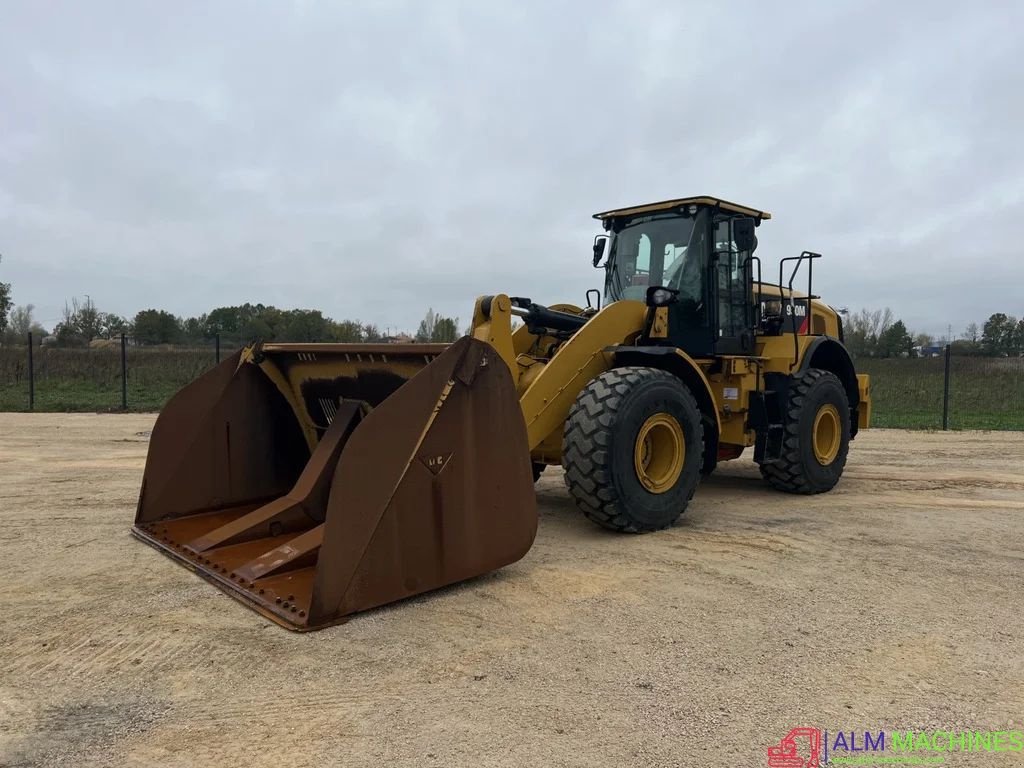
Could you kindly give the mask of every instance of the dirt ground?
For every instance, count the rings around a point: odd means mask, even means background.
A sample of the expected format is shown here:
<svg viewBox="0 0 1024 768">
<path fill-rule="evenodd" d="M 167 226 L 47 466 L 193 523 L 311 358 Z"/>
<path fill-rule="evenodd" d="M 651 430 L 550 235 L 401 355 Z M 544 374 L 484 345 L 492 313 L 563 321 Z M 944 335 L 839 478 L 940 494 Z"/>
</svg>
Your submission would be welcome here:
<svg viewBox="0 0 1024 768">
<path fill-rule="evenodd" d="M 544 766 L 548 765 L 765 766 L 766 747 L 798 724 L 834 729 L 1020 729 L 1024 715 L 1024 591 L 1024 433 L 868 431 L 855 441 L 845 478 L 834 492 L 817 498 L 788 496 L 766 489 L 749 459 L 728 463 L 702 485 L 682 523 L 667 531 L 640 537 L 598 531 L 573 509 L 557 470 L 539 482 L 541 521 L 536 545 L 526 558 L 496 574 L 354 618 L 348 624 L 302 636 L 271 624 L 129 535 L 152 416 L 0 414 L 0 766 Z M 946 765 L 1016 765 L 1019 754 L 947 756 Z"/>
</svg>

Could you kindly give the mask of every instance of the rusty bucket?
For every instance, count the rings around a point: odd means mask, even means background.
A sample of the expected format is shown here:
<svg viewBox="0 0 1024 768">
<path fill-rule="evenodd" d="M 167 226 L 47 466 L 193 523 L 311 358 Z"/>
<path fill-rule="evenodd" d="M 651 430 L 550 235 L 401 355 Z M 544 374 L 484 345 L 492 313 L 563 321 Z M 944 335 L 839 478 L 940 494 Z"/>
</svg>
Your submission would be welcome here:
<svg viewBox="0 0 1024 768">
<path fill-rule="evenodd" d="M 186 387 L 169 401 L 153 429 L 133 533 L 280 625 L 300 631 L 322 628 L 352 614 L 492 571 L 521 559 L 534 541 L 537 518 L 526 432 L 510 373 L 491 346 L 466 337 L 452 345 L 269 345 L 244 349 Z"/>
</svg>

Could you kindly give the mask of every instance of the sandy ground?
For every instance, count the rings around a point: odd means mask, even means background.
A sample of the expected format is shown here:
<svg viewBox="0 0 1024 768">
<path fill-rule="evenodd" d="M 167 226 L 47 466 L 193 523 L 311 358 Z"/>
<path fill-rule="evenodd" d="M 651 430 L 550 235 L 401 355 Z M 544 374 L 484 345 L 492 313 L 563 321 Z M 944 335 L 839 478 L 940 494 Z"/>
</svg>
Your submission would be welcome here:
<svg viewBox="0 0 1024 768">
<path fill-rule="evenodd" d="M 1024 712 L 1024 593 L 1024 434 L 869 431 L 856 440 L 844 481 L 827 496 L 802 498 L 766 490 L 749 460 L 729 463 L 702 486 L 683 522 L 669 531 L 640 537 L 606 534 L 575 513 L 556 470 L 539 482 L 541 521 L 536 546 L 521 563 L 471 582 L 357 617 L 347 624 L 309 635 L 292 634 L 259 617 L 129 535 L 152 416 L 0 415 L 0 765 L 122 766 L 303 765 L 539 766 L 558 765 L 764 766 L 766 748 L 797 724 L 847 730 L 903 728 L 1020 729 Z M 1021 755 L 955 755 L 946 765 L 1012 765 Z"/>
</svg>

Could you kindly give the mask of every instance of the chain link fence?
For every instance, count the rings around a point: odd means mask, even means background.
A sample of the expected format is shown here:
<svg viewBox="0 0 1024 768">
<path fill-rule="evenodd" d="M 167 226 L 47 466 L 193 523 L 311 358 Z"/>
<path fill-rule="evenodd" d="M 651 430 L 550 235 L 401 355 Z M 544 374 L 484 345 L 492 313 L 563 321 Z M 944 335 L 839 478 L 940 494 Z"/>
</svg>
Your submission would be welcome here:
<svg viewBox="0 0 1024 768">
<path fill-rule="evenodd" d="M 139 346 L 127 337 L 88 349 L 18 346 L 0 347 L 0 411 L 158 411 L 173 394 L 237 348 L 237 341 L 222 349 L 218 338 L 208 346 L 187 348 Z M 872 375 L 873 426 L 895 428 L 1024 430 L 1024 358 L 949 357 L 943 356 L 930 358 L 858 359 L 857 371 Z"/>
<path fill-rule="evenodd" d="M 0 347 L 0 411 L 158 411 L 171 395 L 213 366 L 222 357 L 219 339 L 204 347 L 137 346 L 129 336 L 85 348 L 62 348 L 35 344 Z"/>
<path fill-rule="evenodd" d="M 872 426 L 898 428 L 1024 430 L 1024 358 L 1003 358 L 950 355 L 948 351 L 942 356 L 927 358 L 857 359 L 857 372 L 871 374 Z"/>
</svg>

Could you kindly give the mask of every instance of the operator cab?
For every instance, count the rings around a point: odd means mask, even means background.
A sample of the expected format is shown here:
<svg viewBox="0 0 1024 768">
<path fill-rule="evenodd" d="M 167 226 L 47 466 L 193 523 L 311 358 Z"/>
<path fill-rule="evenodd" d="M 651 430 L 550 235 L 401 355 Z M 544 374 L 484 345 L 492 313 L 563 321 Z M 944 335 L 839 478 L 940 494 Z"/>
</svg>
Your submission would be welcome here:
<svg viewBox="0 0 1024 768">
<path fill-rule="evenodd" d="M 594 238 L 594 266 L 605 268 L 605 304 L 622 300 L 642 301 L 656 307 L 666 307 L 668 314 L 667 340 L 693 356 L 746 355 L 754 353 L 755 310 L 753 296 L 753 255 L 757 242 L 753 229 L 772 216 L 768 213 L 710 197 L 690 197 L 596 213 L 607 233 Z"/>
</svg>

